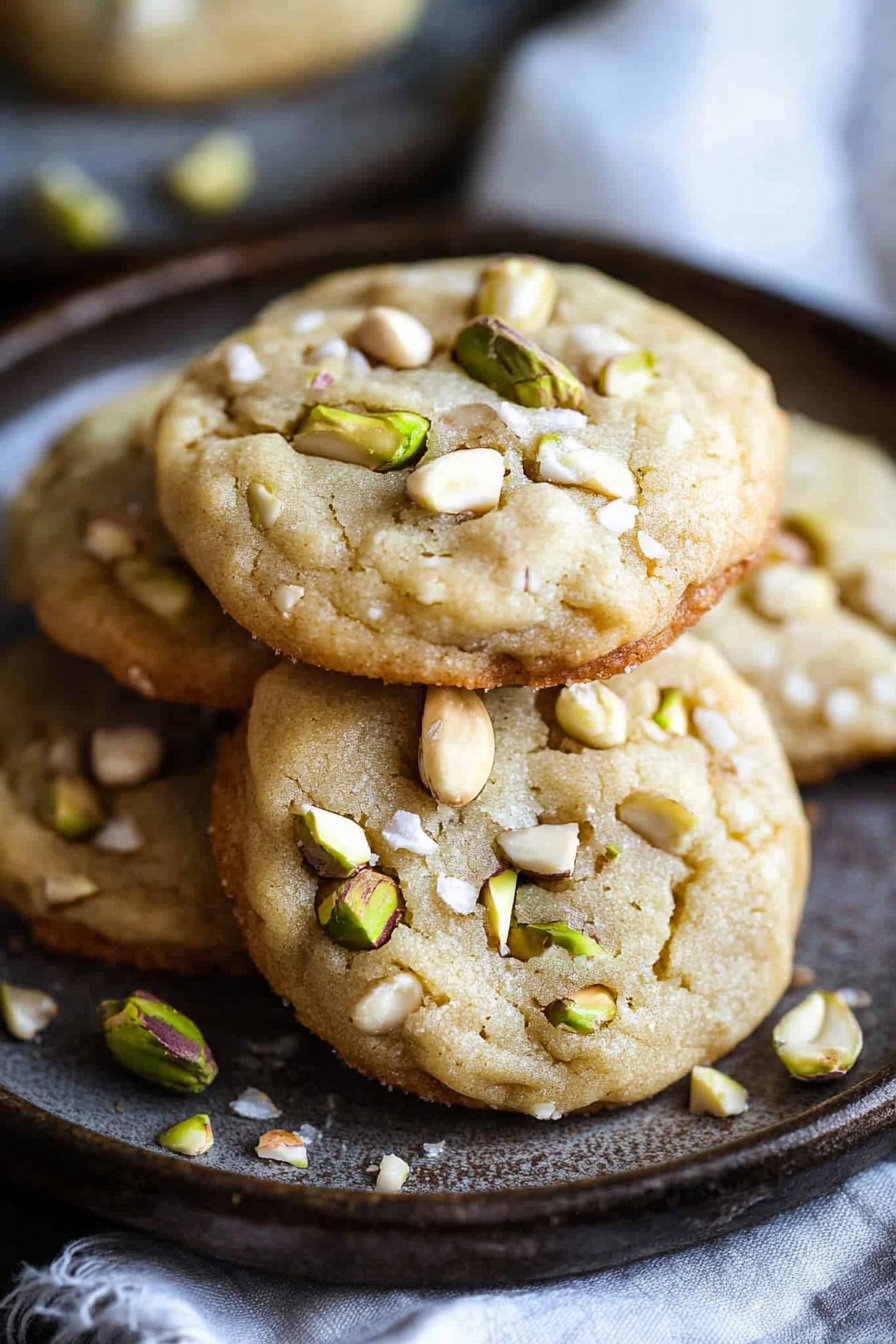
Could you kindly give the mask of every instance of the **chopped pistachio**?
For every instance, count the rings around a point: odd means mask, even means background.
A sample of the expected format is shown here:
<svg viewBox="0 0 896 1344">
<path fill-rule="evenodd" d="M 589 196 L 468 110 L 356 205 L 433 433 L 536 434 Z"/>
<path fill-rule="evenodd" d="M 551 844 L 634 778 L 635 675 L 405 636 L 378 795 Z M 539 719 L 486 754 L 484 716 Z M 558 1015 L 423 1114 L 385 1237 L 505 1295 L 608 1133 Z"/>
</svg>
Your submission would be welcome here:
<svg viewBox="0 0 896 1344">
<path fill-rule="evenodd" d="M 301 1134 L 283 1130 L 271 1130 L 260 1136 L 255 1152 L 259 1158 L 284 1162 L 298 1169 L 306 1169 L 308 1165 L 307 1146 Z"/>
<path fill-rule="evenodd" d="M 65 839 L 73 840 L 84 839 L 95 833 L 104 824 L 105 816 L 102 804 L 94 787 L 80 775 L 58 775 L 48 783 L 44 791 L 39 810 L 40 819 Z"/>
<path fill-rule="evenodd" d="M 202 1155 L 209 1151 L 213 1145 L 214 1140 L 210 1117 L 204 1113 L 199 1113 L 173 1125 L 161 1133 L 157 1139 L 158 1144 L 167 1151 L 187 1157 L 194 1157 Z"/>
<path fill-rule="evenodd" d="M 580 409 L 584 400 L 584 389 L 577 377 L 560 361 L 546 352 L 526 336 L 494 317 L 477 317 L 463 328 L 454 342 L 453 357 L 469 376 L 491 388 L 508 401 L 532 408 L 561 408 Z"/>
<path fill-rule="evenodd" d="M 159 733 L 144 724 L 125 724 L 116 727 L 96 729 L 91 736 L 91 762 L 94 775 L 100 784 L 110 788 L 138 787 L 159 773 L 164 759 L 165 745 Z"/>
<path fill-rule="evenodd" d="M 579 843 L 579 826 L 575 823 L 560 824 L 545 824 L 504 832 L 497 837 L 496 843 L 508 861 L 517 871 L 547 878 L 558 879 L 570 876 L 574 869 Z"/>
<path fill-rule="evenodd" d="M 606 845 L 604 853 L 607 860 L 612 861 L 618 858 L 622 852 L 621 847 L 611 843 Z"/>
<path fill-rule="evenodd" d="M 58 905 L 69 904 L 85 899 L 99 890 L 97 883 L 86 876 L 73 874 L 62 875 L 46 877 L 44 883 L 44 894 L 48 905 Z M 97 835 L 103 835 L 102 830 Z"/>
<path fill-rule="evenodd" d="M 35 180 L 35 197 L 39 211 L 50 228 L 67 246 L 84 251 L 101 250 L 119 241 L 126 231 L 126 215 L 121 202 L 110 191 L 101 187 L 74 163 L 59 161 L 46 164 L 38 169 Z"/>
<path fill-rule="evenodd" d="M 434 342 L 431 334 L 422 322 L 406 311 L 386 306 L 376 306 L 367 311 L 359 324 L 355 338 L 364 354 L 395 369 L 414 369 L 426 365 L 432 357 Z"/>
<path fill-rule="evenodd" d="M 689 1108 L 691 1113 L 697 1115 L 707 1114 L 722 1118 L 726 1118 L 742 1114 L 749 1106 L 749 1095 L 744 1087 L 728 1075 L 711 1067 L 695 1066 L 691 1071 Z"/>
<path fill-rule="evenodd" d="M 697 818 L 679 802 L 652 791 L 636 790 L 629 794 L 617 807 L 616 812 L 618 819 L 627 825 L 649 843 L 660 849 L 672 854 L 680 855 L 688 848 L 693 830 L 697 825 Z"/>
<path fill-rule="evenodd" d="M 293 440 L 294 449 L 303 454 L 366 467 L 378 471 L 388 471 L 411 466 L 424 452 L 431 421 L 418 414 L 400 411 L 363 414 L 317 404 L 309 412 L 300 431 Z"/>
<path fill-rule="evenodd" d="M 374 981 L 356 1003 L 351 1014 L 351 1020 L 354 1027 L 363 1034 L 376 1036 L 387 1035 L 399 1029 L 411 1014 L 419 1008 L 423 1001 L 423 989 L 417 977 L 409 972 L 401 972 L 383 979 Z"/>
<path fill-rule="evenodd" d="M 540 955 L 549 948 L 556 946 L 564 949 L 573 957 L 585 957 L 595 959 L 603 959 L 608 955 L 599 942 L 589 936 L 571 929 L 563 920 L 549 923 L 537 924 L 516 924 L 511 927 L 507 941 L 510 952 L 515 958 L 525 961 Z"/>
<path fill-rule="evenodd" d="M 501 453 L 492 448 L 472 448 L 444 454 L 414 470 L 407 480 L 407 493 L 412 500 L 430 513 L 447 515 L 468 514 L 480 516 L 494 509 L 500 501 L 505 471 L 504 459 Z"/>
<path fill-rule="evenodd" d="M 576 439 L 548 433 L 539 440 L 537 459 L 539 479 L 556 484 L 571 485 L 611 498 L 631 499 L 637 494 L 637 482 L 627 465 L 618 457 L 610 452 L 581 444 Z"/>
<path fill-rule="evenodd" d="M 555 713 L 559 726 L 571 739 L 591 748 L 604 749 L 623 744 L 627 738 L 628 716 L 625 702 L 601 681 L 586 683 L 577 683 L 562 688 L 555 703 Z"/>
<path fill-rule="evenodd" d="M 124 516 L 110 513 L 96 513 L 86 523 L 83 544 L 84 549 L 103 563 L 109 563 L 137 555 L 142 546 L 142 535 L 132 520 Z"/>
<path fill-rule="evenodd" d="M 688 715 L 681 689 L 673 687 L 667 687 L 660 690 L 660 699 L 658 708 L 652 717 L 655 723 L 671 735 L 682 736 L 688 734 Z"/>
<path fill-rule="evenodd" d="M 308 864 L 323 877 L 346 879 L 371 862 L 371 851 L 363 828 L 351 819 L 308 804 L 294 805 L 296 839 Z"/>
<path fill-rule="evenodd" d="M 129 815 L 122 815 L 109 820 L 93 838 L 94 847 L 104 852 L 123 854 L 130 854 L 138 852 L 143 848 L 144 839 L 134 818 Z"/>
<path fill-rule="evenodd" d="M 615 1018 L 617 1012 L 615 995 L 605 985 L 586 986 L 569 997 L 553 1001 L 545 1010 L 545 1016 L 555 1027 L 568 1029 L 580 1035 L 590 1035 Z"/>
<path fill-rule="evenodd" d="M 121 1065 L 135 1074 L 172 1091 L 190 1093 L 202 1092 L 217 1076 L 217 1066 L 200 1030 L 189 1018 L 153 995 L 144 991 L 135 991 L 125 1001 L 103 1001 L 99 1011 L 100 1024 L 109 1050 Z"/>
<path fill-rule="evenodd" d="M 229 1103 L 229 1109 L 241 1117 L 256 1120 L 274 1119 L 281 1115 L 282 1111 L 272 1100 L 268 1094 L 254 1087 L 250 1087 L 243 1090 L 235 1100 Z"/>
<path fill-rule="evenodd" d="M 379 1164 L 375 1190 L 380 1193 L 398 1193 L 406 1182 L 410 1173 L 410 1167 L 405 1161 L 394 1154 L 384 1154 Z"/>
<path fill-rule="evenodd" d="M 404 903 L 398 883 L 393 878 L 369 868 L 363 868 L 353 876 L 337 884 L 329 884 L 319 891 L 316 904 L 318 920 L 331 940 L 350 950 L 369 950 L 382 946 L 388 941 L 403 915 Z"/>
<path fill-rule="evenodd" d="M 282 512 L 283 506 L 282 502 L 272 490 L 263 482 L 259 480 L 253 480 L 247 488 L 247 501 L 252 525 L 261 530 L 269 530 L 276 523 Z"/>
<path fill-rule="evenodd" d="M 503 320 L 520 332 L 529 333 L 547 325 L 551 319 L 557 295 L 557 284 L 552 271 L 546 263 L 534 257 L 522 256 L 507 256 L 490 263 L 483 269 L 475 301 L 475 310 L 478 315 L 492 316 Z"/>
<path fill-rule="evenodd" d="M 16 986 L 0 981 L 0 1015 L 9 1034 L 19 1041 L 31 1041 L 49 1025 L 57 1014 L 59 1006 L 51 996 L 40 990 Z"/>
<path fill-rule="evenodd" d="M 126 594 L 152 613 L 165 620 L 176 621 L 184 615 L 192 603 L 194 596 L 193 585 L 188 575 L 173 566 L 142 557 L 120 559 L 115 566 L 115 577 Z"/>
<path fill-rule="evenodd" d="M 450 876 L 440 872 L 437 876 L 436 887 L 437 896 L 455 913 L 466 916 L 472 913 L 478 901 L 479 890 L 476 884 L 468 880 Z"/>
<path fill-rule="evenodd" d="M 803 1081 L 826 1081 L 846 1074 L 855 1065 L 863 1046 L 863 1036 L 861 1028 L 851 1009 L 840 994 L 816 990 L 782 1018 L 774 1028 L 773 1045 L 778 1057 L 790 1074 Z"/>
<path fill-rule="evenodd" d="M 199 214 L 213 214 L 229 212 L 239 206 L 251 193 L 255 180 L 255 161 L 252 145 L 248 138 L 235 132 L 223 130 L 210 133 L 184 153 L 170 168 L 167 175 L 167 185 L 172 196 L 187 209 Z"/>
<path fill-rule="evenodd" d="M 507 945 L 509 932 L 511 927 L 518 883 L 518 874 L 512 869 L 503 869 L 487 879 L 482 889 L 481 900 L 485 910 L 485 919 L 486 927 L 491 939 L 499 948 Z"/>
<path fill-rule="evenodd" d="M 596 388 L 602 396 L 628 398 L 640 395 L 648 389 L 655 376 L 655 359 L 649 351 L 637 350 L 612 356 L 601 366 L 596 379 Z"/>
<path fill-rule="evenodd" d="M 454 807 L 466 805 L 482 792 L 489 780 L 494 763 L 495 747 L 494 732 L 490 717 L 482 698 L 475 691 L 450 687 L 428 687 L 425 698 L 418 753 L 418 764 L 422 782 L 436 800 Z"/>
<path fill-rule="evenodd" d="M 382 840 L 392 850 L 402 850 L 422 856 L 438 853 L 439 845 L 424 829 L 419 815 L 399 808 L 381 829 Z"/>
</svg>

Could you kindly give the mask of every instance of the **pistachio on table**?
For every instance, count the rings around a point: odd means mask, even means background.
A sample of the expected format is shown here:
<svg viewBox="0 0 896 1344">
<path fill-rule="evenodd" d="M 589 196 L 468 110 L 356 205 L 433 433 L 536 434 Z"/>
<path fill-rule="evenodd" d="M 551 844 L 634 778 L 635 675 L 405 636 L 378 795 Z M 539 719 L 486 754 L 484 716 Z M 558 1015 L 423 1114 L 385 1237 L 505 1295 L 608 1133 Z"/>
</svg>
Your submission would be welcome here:
<svg viewBox="0 0 896 1344">
<path fill-rule="evenodd" d="M 122 1066 L 142 1077 L 175 1092 L 193 1093 L 203 1091 L 217 1076 L 217 1066 L 201 1032 L 189 1018 L 150 993 L 137 990 L 122 1001 L 104 1001 L 99 1008 L 100 1023 L 109 1050 Z"/>
<path fill-rule="evenodd" d="M 284 1130 L 271 1130 L 261 1135 L 255 1150 L 258 1157 L 264 1159 L 284 1162 L 298 1169 L 306 1169 L 308 1165 L 307 1146 L 301 1134 Z"/>
<path fill-rule="evenodd" d="M 118 242 L 126 232 L 127 222 L 124 208 L 117 197 L 94 181 L 76 164 L 66 161 L 54 161 L 39 167 L 35 179 L 35 198 L 39 211 L 51 230 L 71 248 L 84 251 L 99 250 Z"/>
<path fill-rule="evenodd" d="M 780 1061 L 791 1075 L 803 1081 L 822 1082 L 842 1076 L 854 1066 L 863 1048 L 862 1028 L 845 999 L 838 993 L 815 991 L 781 1018 L 773 1030 L 773 1045 Z"/>
<path fill-rule="evenodd" d="M 39 808 L 40 819 L 65 839 L 76 840 L 88 838 L 102 827 L 106 818 L 102 803 L 94 786 L 82 776 L 75 774 L 60 774 L 50 781 L 44 789 Z"/>
<path fill-rule="evenodd" d="M 202 1155 L 209 1151 L 214 1143 L 214 1139 L 210 1117 L 205 1113 L 199 1113 L 169 1127 L 158 1136 L 157 1142 L 165 1150 L 182 1156 L 193 1157 Z"/>
<path fill-rule="evenodd" d="M 749 1096 L 746 1088 L 728 1075 L 714 1068 L 705 1066 L 695 1066 L 691 1071 L 689 1105 L 690 1112 L 696 1115 L 707 1114 L 722 1118 L 726 1118 L 742 1114 L 749 1106 Z"/>
<path fill-rule="evenodd" d="M 181 204 L 197 214 L 210 215 L 233 210 L 247 198 L 253 188 L 255 179 L 255 161 L 251 142 L 244 136 L 228 129 L 210 133 L 189 149 L 172 165 L 167 174 L 167 185 L 172 196 Z"/>
<path fill-rule="evenodd" d="M 9 1034 L 19 1041 L 31 1041 L 47 1027 L 57 1015 L 58 1005 L 52 997 L 41 990 L 17 986 L 0 981 L 0 1015 Z"/>
</svg>

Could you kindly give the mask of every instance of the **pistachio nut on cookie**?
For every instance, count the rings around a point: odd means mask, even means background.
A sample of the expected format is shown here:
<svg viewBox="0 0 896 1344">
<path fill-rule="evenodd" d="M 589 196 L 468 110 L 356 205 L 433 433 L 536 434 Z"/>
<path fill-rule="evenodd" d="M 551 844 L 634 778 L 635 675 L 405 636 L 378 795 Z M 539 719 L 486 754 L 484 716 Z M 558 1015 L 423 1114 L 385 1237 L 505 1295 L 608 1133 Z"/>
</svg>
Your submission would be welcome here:
<svg viewBox="0 0 896 1344">
<path fill-rule="evenodd" d="M 802 417 L 792 418 L 790 466 L 778 533 L 762 566 L 703 620 L 699 629 L 762 694 L 798 779 L 818 780 L 868 759 L 896 754 L 896 465 L 888 454 L 872 444 Z"/>
<path fill-rule="evenodd" d="M 776 509 L 784 463 L 786 429 L 768 378 L 727 341 L 663 305 L 586 267 L 509 256 L 370 268 L 327 277 L 267 308 L 254 324 L 193 363 L 159 422 L 157 454 L 160 509 L 183 554 L 235 619 L 271 648 L 325 668 L 390 681 L 483 688 L 504 684 L 545 685 L 610 676 L 653 656 L 713 604 L 756 561 Z"/>
<path fill-rule="evenodd" d="M 759 1024 L 788 986 L 807 877 L 807 825 L 791 773 L 759 699 L 706 643 L 686 637 L 629 676 L 549 692 L 523 688 L 476 690 L 386 686 L 285 662 L 260 680 L 248 721 L 222 746 L 213 802 L 213 847 L 226 888 L 235 899 L 252 959 L 302 1023 L 331 1044 L 349 1065 L 382 1082 L 436 1101 L 506 1109 L 545 1119 L 573 1111 L 638 1101 L 724 1054 Z"/>
<path fill-rule="evenodd" d="M 176 382 L 167 376 L 100 406 L 59 439 L 12 502 L 7 520 L 6 586 L 12 599 L 29 602 L 43 631 L 68 651 L 99 663 L 123 684 L 149 697 L 235 710 L 248 705 L 256 679 L 272 663 L 272 655 L 226 615 L 214 597 L 184 563 L 159 520 L 155 496 L 155 472 L 150 443 L 155 416 Z"/>
<path fill-rule="evenodd" d="M 0 654 L 0 902 L 19 910 L 37 941 L 56 951 L 180 973 L 219 971 L 243 975 L 251 970 L 233 914 L 216 875 L 207 835 L 209 796 L 216 735 L 213 722 L 203 710 L 152 703 L 120 687 L 94 663 L 74 659 L 38 636 Z"/>
</svg>

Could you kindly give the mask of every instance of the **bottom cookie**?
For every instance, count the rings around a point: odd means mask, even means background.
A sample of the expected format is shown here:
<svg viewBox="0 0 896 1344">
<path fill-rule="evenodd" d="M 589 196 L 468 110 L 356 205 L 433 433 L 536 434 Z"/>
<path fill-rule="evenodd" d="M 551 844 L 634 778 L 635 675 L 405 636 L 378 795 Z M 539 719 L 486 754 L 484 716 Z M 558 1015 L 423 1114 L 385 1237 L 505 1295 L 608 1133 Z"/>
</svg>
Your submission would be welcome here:
<svg viewBox="0 0 896 1344">
<path fill-rule="evenodd" d="M 20 911 L 38 942 L 55 951 L 178 973 L 251 973 L 231 907 L 217 879 L 208 843 L 208 803 L 216 736 L 213 716 L 203 711 L 152 703 L 122 689 L 95 665 L 72 658 L 38 637 L 0 654 L 0 900 Z"/>
<path fill-rule="evenodd" d="M 710 648 L 687 636 L 649 664 L 608 684 L 569 691 L 429 692 L 421 745 L 421 689 L 385 686 L 285 663 L 260 681 L 247 724 L 222 746 L 213 802 L 213 845 L 225 886 L 235 898 L 251 956 L 277 993 L 292 1002 L 298 1018 L 362 1073 L 432 1100 L 518 1111 L 540 1118 L 637 1101 L 722 1055 L 757 1026 L 787 987 L 808 870 L 808 831 L 792 775 L 757 698 Z M 486 787 L 465 805 L 438 804 L 420 781 L 418 747 L 430 786 L 443 795 L 478 771 Z M 361 863 L 356 876 L 334 876 Z"/>
</svg>

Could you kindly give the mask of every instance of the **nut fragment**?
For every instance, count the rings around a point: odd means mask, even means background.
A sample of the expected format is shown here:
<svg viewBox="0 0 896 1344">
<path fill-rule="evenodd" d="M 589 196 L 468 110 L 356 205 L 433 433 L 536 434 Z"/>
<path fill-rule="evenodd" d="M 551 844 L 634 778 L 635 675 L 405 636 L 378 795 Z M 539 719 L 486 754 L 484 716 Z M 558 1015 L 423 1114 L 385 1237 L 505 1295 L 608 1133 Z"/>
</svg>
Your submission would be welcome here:
<svg viewBox="0 0 896 1344">
<path fill-rule="evenodd" d="M 688 715 L 681 689 L 673 687 L 668 687 L 660 689 L 660 699 L 658 708 L 652 717 L 654 722 L 665 731 L 672 735 L 679 736 L 687 735 L 688 729 Z"/>
<path fill-rule="evenodd" d="M 409 972 L 401 972 L 387 978 L 375 981 L 354 1006 L 351 1015 L 351 1021 L 355 1028 L 364 1034 L 376 1036 L 387 1035 L 399 1029 L 410 1015 L 419 1008 L 423 1001 L 423 989 L 417 977 Z"/>
<path fill-rule="evenodd" d="M 453 356 L 469 376 L 491 388 L 509 401 L 531 408 L 581 408 L 584 400 L 584 388 L 578 378 L 562 363 L 520 332 L 493 317 L 478 317 L 462 328 L 455 341 Z"/>
<path fill-rule="evenodd" d="M 408 1178 L 410 1171 L 409 1165 L 395 1154 L 385 1154 L 380 1161 L 378 1171 L 375 1188 L 378 1193 L 399 1193 Z"/>
<path fill-rule="evenodd" d="M 485 925 L 491 940 L 500 948 L 506 946 L 512 922 L 518 882 L 518 874 L 512 869 L 503 869 L 487 879 L 482 889 L 481 900 L 485 910 Z"/>
<path fill-rule="evenodd" d="M 440 873 L 437 876 L 436 888 L 437 896 L 454 912 L 464 916 L 472 913 L 477 903 L 479 891 L 475 883 Z"/>
<path fill-rule="evenodd" d="M 845 1075 L 855 1065 L 863 1046 L 863 1036 L 861 1028 L 851 1009 L 840 994 L 816 990 L 796 1007 L 784 1015 L 774 1028 L 772 1040 L 778 1058 L 791 1075 L 803 1081 L 825 1081 Z"/>
<path fill-rule="evenodd" d="M 631 499 L 637 494 L 637 482 L 627 465 L 618 457 L 607 451 L 583 445 L 574 439 L 548 433 L 540 438 L 537 457 L 539 479 L 556 484 L 572 485 L 612 498 Z"/>
<path fill-rule="evenodd" d="M 241 1117 L 256 1120 L 261 1120 L 277 1118 L 282 1114 L 281 1110 L 272 1100 L 268 1094 L 254 1087 L 250 1087 L 243 1090 L 235 1100 L 229 1103 L 229 1109 Z"/>
<path fill-rule="evenodd" d="M 616 808 L 617 818 L 633 830 L 649 843 L 666 852 L 678 855 L 684 853 L 689 846 L 693 831 L 697 824 L 697 818 L 679 802 L 652 791 L 636 790 L 629 794 Z"/>
<path fill-rule="evenodd" d="M 833 609 L 838 599 L 838 587 L 831 575 L 823 569 L 780 562 L 762 566 L 748 582 L 747 592 L 754 606 L 762 616 L 775 622 L 823 614 Z"/>
<path fill-rule="evenodd" d="M 439 845 L 423 828 L 421 819 L 419 815 L 399 808 L 383 827 L 381 833 L 384 843 L 394 850 L 402 850 L 422 856 L 433 854 L 439 851 Z"/>
<path fill-rule="evenodd" d="M 209 1114 L 199 1113 L 169 1127 L 158 1136 L 157 1143 L 165 1150 L 182 1156 L 193 1157 L 202 1155 L 210 1150 L 214 1142 L 212 1127 Z"/>
<path fill-rule="evenodd" d="M 553 1001 L 544 1011 L 549 1022 L 556 1027 L 568 1029 L 580 1035 L 590 1035 L 615 1018 L 617 1012 L 615 995 L 604 985 L 594 985 L 585 987 L 569 997 Z"/>
<path fill-rule="evenodd" d="M 160 772 L 165 752 L 165 746 L 158 732 L 142 724 L 128 724 L 112 728 L 97 729 L 92 733 L 90 749 L 92 769 L 97 780 L 108 788 L 123 788 L 141 785 Z"/>
<path fill-rule="evenodd" d="M 404 903 L 398 883 L 393 878 L 369 868 L 363 868 L 353 876 L 337 884 L 325 885 L 318 893 L 316 904 L 318 920 L 329 938 L 340 946 L 353 950 L 370 950 L 385 945 L 403 916 Z"/>
<path fill-rule="evenodd" d="M 454 806 L 464 806 L 478 796 L 488 782 L 494 762 L 495 746 L 493 726 L 484 702 L 475 691 L 448 687 L 428 687 L 424 703 L 418 757 L 421 780 L 436 801 Z"/>
<path fill-rule="evenodd" d="M 115 577 L 125 593 L 142 606 L 161 618 L 170 621 L 175 621 L 182 617 L 193 602 L 194 592 L 192 582 L 186 574 L 170 565 L 140 557 L 133 557 L 119 560 L 115 566 Z"/>
<path fill-rule="evenodd" d="M 111 563 L 117 560 L 137 555 L 141 548 L 142 536 L 139 530 L 132 521 L 123 515 L 108 513 L 96 513 L 88 520 L 85 530 L 83 542 L 84 549 L 103 563 Z"/>
<path fill-rule="evenodd" d="M 271 596 L 273 604 L 284 617 L 290 617 L 294 608 L 304 595 L 304 589 L 301 585 L 280 583 L 274 590 Z"/>
<path fill-rule="evenodd" d="M 104 852 L 123 854 L 138 853 L 144 843 L 143 837 L 133 817 L 126 814 L 112 819 L 93 837 L 94 847 Z"/>
<path fill-rule="evenodd" d="M 371 851 L 363 828 L 350 818 L 307 804 L 294 805 L 296 839 L 307 862 L 321 876 L 340 879 L 352 876 L 371 861 Z"/>
<path fill-rule="evenodd" d="M 44 888 L 45 899 L 49 905 L 69 904 L 84 899 L 96 893 L 99 889 L 97 883 L 85 876 L 73 874 L 65 875 L 45 877 Z"/>
<path fill-rule="evenodd" d="M 386 306 L 377 306 L 368 310 L 358 326 L 355 338 L 360 349 L 368 356 L 395 369 L 414 369 L 426 365 L 432 357 L 434 342 L 431 334 L 422 322 L 406 311 Z"/>
<path fill-rule="evenodd" d="M 217 1066 L 201 1032 L 190 1019 L 152 994 L 138 990 L 122 1001 L 104 1001 L 99 1008 L 100 1022 L 108 1049 L 122 1066 L 141 1077 L 176 1092 L 195 1093 L 203 1091 L 217 1076 Z"/>
<path fill-rule="evenodd" d="M 519 872 L 555 879 L 568 878 L 573 872 L 579 844 L 579 829 L 576 823 L 545 824 L 504 832 L 497 837 L 496 842 L 510 864 Z"/>
<path fill-rule="evenodd" d="M 255 165 L 252 144 L 245 136 L 231 131 L 216 131 L 204 137 L 179 158 L 168 171 L 167 184 L 171 195 L 190 211 L 203 215 L 223 213 L 234 209 L 246 199 L 255 184 Z"/>
<path fill-rule="evenodd" d="M 105 816 L 102 804 L 94 787 L 80 775 L 59 775 L 49 782 L 44 790 L 39 810 L 40 819 L 65 839 L 74 840 L 86 838 L 96 832 L 104 823 Z"/>
<path fill-rule="evenodd" d="M 264 482 L 256 480 L 251 482 L 247 489 L 247 501 L 252 525 L 261 530 L 267 530 L 274 526 L 283 511 L 283 503 Z"/>
<path fill-rule="evenodd" d="M 691 1071 L 689 1109 L 693 1115 L 709 1114 L 721 1118 L 736 1116 L 746 1111 L 749 1105 L 749 1094 L 743 1086 L 728 1075 L 711 1067 L 695 1066 Z"/>
<path fill-rule="evenodd" d="M 31 1041 L 49 1025 L 58 1012 L 58 1005 L 51 996 L 40 990 L 16 986 L 0 981 L 0 1015 L 9 1034 L 21 1041 Z"/>
<path fill-rule="evenodd" d="M 509 256 L 498 259 L 485 267 L 481 275 L 475 301 L 475 313 L 503 319 L 518 331 L 528 333 L 547 325 L 551 319 L 557 295 L 557 283 L 549 266 L 536 258 L 525 256 Z"/>
<path fill-rule="evenodd" d="M 301 1134 L 283 1130 L 271 1130 L 260 1136 L 255 1152 L 259 1158 L 284 1162 L 298 1169 L 306 1169 L 308 1165 L 307 1146 Z"/>
<path fill-rule="evenodd" d="M 516 924 L 511 927 L 507 941 L 510 952 L 515 958 L 525 961 L 541 955 L 550 947 L 561 947 L 574 957 L 586 957 L 590 959 L 605 959 L 608 953 L 595 939 L 572 929 L 562 920 L 541 924 Z"/>
<path fill-rule="evenodd" d="M 67 161 L 54 161 L 39 167 L 35 179 L 35 200 L 41 215 L 52 230 L 63 242 L 74 249 L 87 251 L 102 249 L 120 240 L 126 231 L 126 215 L 121 202 L 109 191 L 101 187 L 75 164 Z"/>
<path fill-rule="evenodd" d="M 602 396 L 627 398 L 640 395 L 649 388 L 655 376 L 655 360 L 650 352 L 641 350 L 612 356 L 601 366 L 594 385 Z"/>
<path fill-rule="evenodd" d="M 555 703 L 555 713 L 559 726 L 572 739 L 589 747 L 603 749 L 623 744 L 627 738 L 628 716 L 625 702 L 602 682 L 578 683 L 562 688 Z"/>
<path fill-rule="evenodd" d="M 362 466 L 379 471 L 388 471 L 410 466 L 424 453 L 430 421 L 421 415 L 400 411 L 363 414 L 317 404 L 309 412 L 300 431 L 293 440 L 293 446 L 298 453 Z"/>
<path fill-rule="evenodd" d="M 408 478 L 406 487 L 409 497 L 421 507 L 432 513 L 451 515 L 466 513 L 480 516 L 494 509 L 499 503 L 503 484 L 505 468 L 502 454 L 492 448 L 473 448 L 444 454 L 416 469 Z"/>
</svg>

